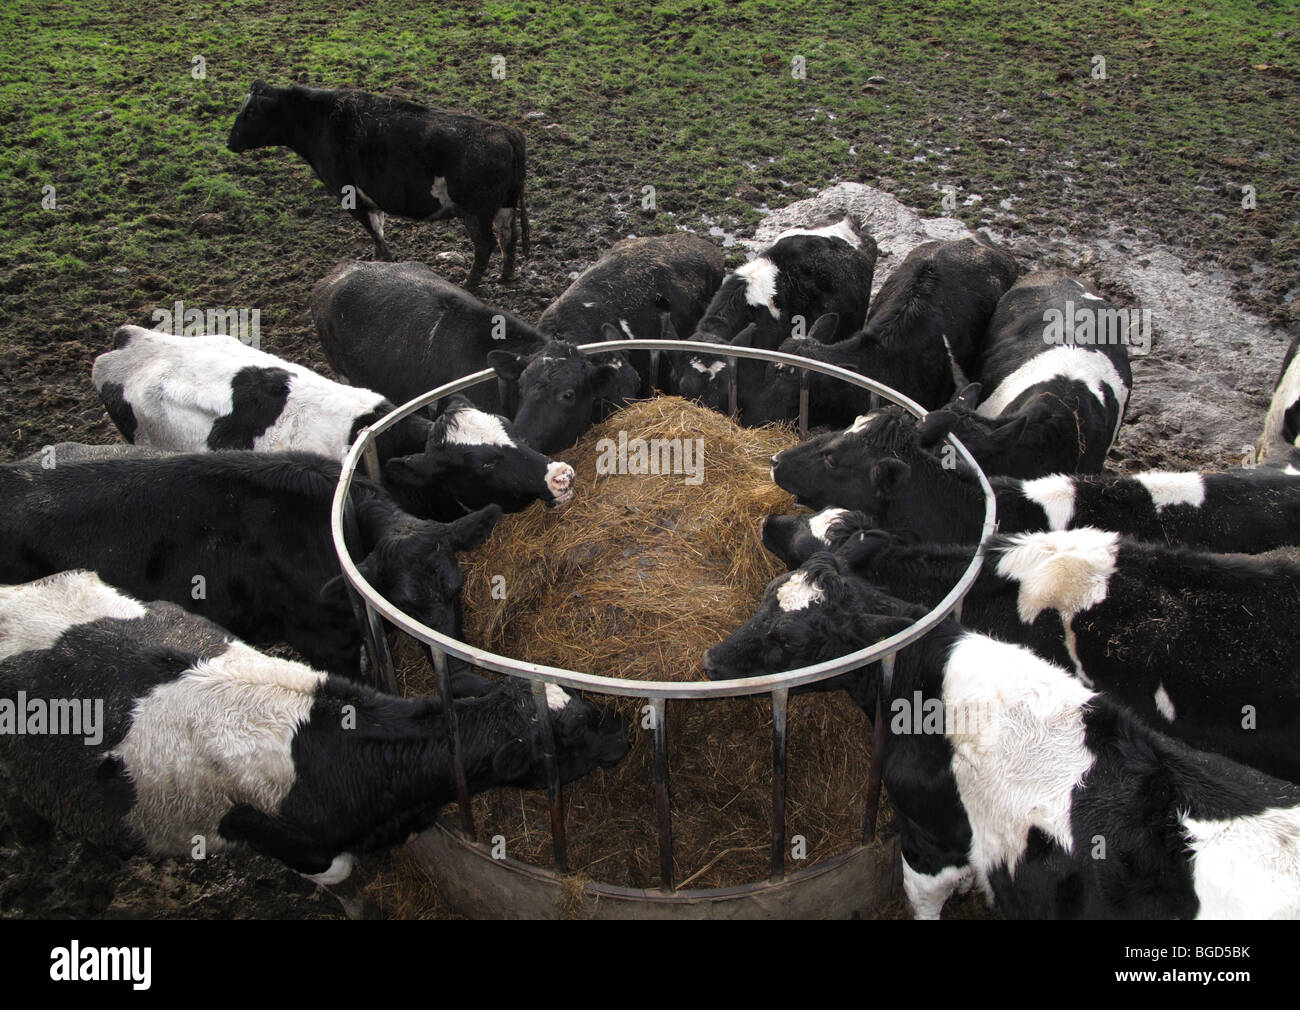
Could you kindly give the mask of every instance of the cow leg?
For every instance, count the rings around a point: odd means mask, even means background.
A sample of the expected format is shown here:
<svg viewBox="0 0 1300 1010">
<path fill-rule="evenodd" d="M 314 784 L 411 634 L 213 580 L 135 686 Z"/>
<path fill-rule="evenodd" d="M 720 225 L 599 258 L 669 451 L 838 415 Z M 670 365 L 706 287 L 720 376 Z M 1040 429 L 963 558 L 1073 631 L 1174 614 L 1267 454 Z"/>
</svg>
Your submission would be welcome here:
<svg viewBox="0 0 1300 1010">
<path fill-rule="evenodd" d="M 515 213 L 512 208 L 502 207 L 496 212 L 493 223 L 497 244 L 501 251 L 503 260 L 500 278 L 502 282 L 512 281 L 515 264 L 515 254 L 518 232 Z"/>
<path fill-rule="evenodd" d="M 391 250 L 384 238 L 384 213 L 368 199 L 362 195 L 358 193 L 357 206 L 348 210 L 349 214 L 359 221 L 374 241 L 379 258 L 386 261 L 391 261 L 393 257 Z"/>
<path fill-rule="evenodd" d="M 474 246 L 474 262 L 465 286 L 472 289 L 478 285 L 484 274 L 491 255 L 493 243 L 493 215 L 470 217 L 463 218 L 466 229 Z"/>
</svg>

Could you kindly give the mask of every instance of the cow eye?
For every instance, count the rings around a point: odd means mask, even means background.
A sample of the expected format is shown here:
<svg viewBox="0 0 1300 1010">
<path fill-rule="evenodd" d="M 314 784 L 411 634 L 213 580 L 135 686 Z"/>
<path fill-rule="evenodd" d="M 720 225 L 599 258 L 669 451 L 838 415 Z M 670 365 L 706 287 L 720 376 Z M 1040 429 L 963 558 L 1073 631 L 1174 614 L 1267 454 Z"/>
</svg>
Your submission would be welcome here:
<svg viewBox="0 0 1300 1010">
<path fill-rule="evenodd" d="M 571 389 L 563 391 L 560 398 L 566 402 L 572 402 L 575 398 L 575 391 Z"/>
<path fill-rule="evenodd" d="M 834 470 L 838 466 L 832 455 L 826 453 L 823 457 L 825 467 L 829 470 Z"/>
<path fill-rule="evenodd" d="M 490 459 L 481 463 L 479 469 L 484 472 L 491 472 L 496 466 L 498 461 L 495 459 Z"/>
</svg>

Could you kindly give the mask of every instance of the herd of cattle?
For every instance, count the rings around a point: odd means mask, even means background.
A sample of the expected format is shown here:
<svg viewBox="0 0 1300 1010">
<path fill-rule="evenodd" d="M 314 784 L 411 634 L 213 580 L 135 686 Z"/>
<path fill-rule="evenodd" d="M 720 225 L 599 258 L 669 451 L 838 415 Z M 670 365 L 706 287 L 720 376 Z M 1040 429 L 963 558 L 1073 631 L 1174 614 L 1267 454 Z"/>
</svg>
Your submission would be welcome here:
<svg viewBox="0 0 1300 1010">
<path fill-rule="evenodd" d="M 930 242 L 915 248 L 870 298 L 878 248 L 852 219 L 791 231 L 730 274 L 717 245 L 688 233 L 623 240 L 574 281 L 534 326 L 485 304 L 418 263 L 346 262 L 315 285 L 309 307 L 325 355 L 346 385 L 222 335 L 183 337 L 123 325 L 90 376 L 125 445 L 53 445 L 0 471 L 0 755 L 23 804 L 76 835 L 123 850 L 181 856 L 242 842 L 329 887 L 347 879 L 355 856 L 394 845 L 427 826 L 457 791 L 443 705 L 454 704 L 470 790 L 543 787 L 548 746 L 566 783 L 627 754 L 629 725 L 611 709 L 549 686 L 545 728 L 526 684 L 488 681 L 453 662 L 453 699 L 392 697 L 363 684 L 362 639 L 328 528 L 341 458 L 360 431 L 408 399 L 482 368 L 498 376 L 390 428 L 377 439 L 383 481 L 355 478 L 350 489 L 349 551 L 369 584 L 418 621 L 459 638 L 461 574 L 455 555 L 485 541 L 504 511 L 565 504 L 575 494 L 573 467 L 552 457 L 609 410 L 658 390 L 692 398 L 750 425 L 797 419 L 803 381 L 814 435 L 772 459 L 772 478 L 813 512 L 767 519 L 762 541 L 792 569 L 771 584 L 754 618 L 703 657 L 712 679 L 775 673 L 850 653 L 905 628 L 946 596 L 969 562 L 984 525 L 981 484 L 944 441 L 955 434 L 992 479 L 1000 530 L 961 611 L 885 665 L 860 669 L 828 683 L 889 721 L 884 775 L 900 828 L 905 888 L 917 916 L 936 917 L 952 892 L 978 883 L 1008 917 L 1300 916 L 1300 688 L 1290 635 L 1300 615 L 1300 564 L 1250 555 L 1300 543 L 1300 365 L 1291 346 L 1265 426 L 1260 466 L 1216 473 L 1105 474 L 1102 465 L 1124 419 L 1132 378 L 1123 342 L 1048 339 L 1044 320 L 1069 306 L 1114 311 L 1100 295 L 1061 272 L 1023 273 L 1015 257 L 980 240 Z M 308 160 L 331 192 L 353 187 L 358 217 L 387 259 L 382 212 L 464 219 L 476 248 L 469 284 L 481 278 L 495 236 L 510 275 L 519 217 L 527 250 L 523 139 L 515 130 L 369 95 L 257 84 L 239 112 L 229 147 L 288 146 Z M 921 420 L 858 387 L 784 365 L 720 357 L 699 344 L 778 349 L 858 371 L 903 392 L 929 411 Z M 683 334 L 681 352 L 584 355 L 578 343 Z M 306 663 L 269 657 L 251 646 L 289 644 Z M 92 700 L 103 714 L 93 748 L 83 714 Z M 913 703 L 938 718 L 903 717 Z"/>
</svg>

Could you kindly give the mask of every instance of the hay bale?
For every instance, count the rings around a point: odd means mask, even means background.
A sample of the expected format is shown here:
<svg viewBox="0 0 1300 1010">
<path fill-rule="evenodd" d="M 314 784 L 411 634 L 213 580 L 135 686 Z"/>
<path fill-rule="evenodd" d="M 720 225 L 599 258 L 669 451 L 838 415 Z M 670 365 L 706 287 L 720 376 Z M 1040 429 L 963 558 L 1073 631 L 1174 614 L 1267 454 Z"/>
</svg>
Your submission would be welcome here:
<svg viewBox="0 0 1300 1010">
<path fill-rule="evenodd" d="M 770 456 L 798 441 L 787 426 L 743 430 L 724 416 L 673 397 L 660 397 L 617 412 L 560 455 L 576 469 L 577 496 L 558 511 L 535 507 L 504 519 L 484 547 L 462 557 L 465 640 L 502 655 L 610 677 L 646 680 L 701 680 L 703 652 L 752 617 L 766 585 L 783 567 L 762 547 L 758 522 L 767 515 L 792 511 L 794 499 L 769 480 Z M 769 868 L 771 735 L 770 700 L 766 697 L 669 703 L 668 711 L 677 886 L 724 886 L 766 879 Z M 788 834 L 806 838 L 807 866 L 845 850 L 861 840 L 870 724 L 842 693 L 803 695 L 791 699 L 789 718 Z M 616 770 L 595 773 L 567 788 L 570 867 L 601 881 L 635 887 L 658 886 L 650 732 L 643 727 L 642 700 L 609 698 L 636 724 L 634 749 Z M 509 856 L 543 866 L 551 865 L 549 823 L 545 795 L 503 791 L 474 799 L 480 841 L 504 834 Z M 629 471 L 638 467 L 636 438 L 702 449 L 702 472 L 653 474 L 597 472 L 623 437 Z M 695 464 L 695 456 L 678 453 L 677 463 Z"/>
</svg>

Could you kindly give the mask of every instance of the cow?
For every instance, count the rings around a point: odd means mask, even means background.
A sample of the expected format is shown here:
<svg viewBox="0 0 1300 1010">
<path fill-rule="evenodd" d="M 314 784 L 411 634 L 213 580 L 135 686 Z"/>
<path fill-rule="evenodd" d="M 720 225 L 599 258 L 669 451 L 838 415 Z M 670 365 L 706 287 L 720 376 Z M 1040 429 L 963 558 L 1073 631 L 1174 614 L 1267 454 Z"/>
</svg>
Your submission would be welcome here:
<svg viewBox="0 0 1300 1010">
<path fill-rule="evenodd" d="M 228 449 L 300 450 L 340 459 L 362 429 L 394 410 L 392 403 L 374 391 L 338 383 L 225 335 L 182 337 L 126 325 L 115 333 L 113 350 L 96 357 L 91 378 L 110 415 L 128 441 L 176 452 Z M 462 396 L 453 396 L 435 422 L 416 412 L 376 436 L 376 450 L 400 507 L 418 517 L 448 519 L 492 502 L 514 512 L 539 499 L 550 505 L 564 504 L 573 497 L 573 469 L 517 442 L 507 419 L 478 410 Z"/>
<path fill-rule="evenodd" d="M 508 313 L 489 307 L 420 263 L 345 262 L 339 265 L 314 286 L 310 299 L 311 317 L 329 365 L 353 384 L 375 390 L 395 403 L 404 403 L 446 383 L 487 368 L 489 352 L 496 349 L 530 353 L 547 343 L 540 331 Z M 502 415 L 509 411 L 496 383 L 487 382 L 466 390 L 464 395 L 483 410 Z"/>
<path fill-rule="evenodd" d="M 1300 335 L 1292 339 L 1285 354 L 1273 396 L 1266 415 L 1264 427 L 1256 449 L 1256 462 L 1292 473 L 1300 473 L 1300 359 L 1296 354 L 1300 341 Z"/>
<path fill-rule="evenodd" d="M 545 739 L 531 689 L 513 678 L 475 699 L 402 698 L 253 649 L 213 623 L 166 601 L 140 602 L 84 570 L 70 570 L 22 585 L 0 586 L 0 757 L 23 800 L 38 814 L 81 839 L 119 852 L 190 858 L 200 838 L 208 855 L 250 848 L 329 888 L 348 879 L 356 859 L 398 844 L 432 824 L 442 806 L 457 799 L 451 741 L 444 722 L 444 705 L 455 704 L 462 763 L 471 794 L 497 787 L 545 788 L 547 780 L 544 752 L 553 751 L 562 783 L 618 763 L 628 750 L 626 720 L 552 684 L 545 691 L 554 738 Z M 43 732 L 13 732 L 17 721 L 29 725 L 38 710 L 46 720 Z"/>
<path fill-rule="evenodd" d="M 382 232 L 384 213 L 416 219 L 441 220 L 459 216 L 474 246 L 474 259 L 466 285 L 475 288 L 485 271 L 495 244 L 502 250 L 501 281 L 512 280 L 517 240 L 522 229 L 523 255 L 529 256 L 529 230 L 525 199 L 526 155 L 524 136 L 517 130 L 469 114 L 428 108 L 419 104 L 351 90 L 330 90 L 297 85 L 276 89 L 257 79 L 239 109 L 226 145 L 234 153 L 271 146 L 289 147 L 310 165 L 327 190 L 371 235 L 382 260 L 394 258 Z"/>
<path fill-rule="evenodd" d="M 169 600 L 219 624 L 250 644 L 283 643 L 294 647 L 313 667 L 346 677 L 359 675 L 361 637 L 330 534 L 329 512 L 341 470 L 339 462 L 302 452 L 270 453 L 230 450 L 224 452 L 60 463 L 49 469 L 29 464 L 0 466 L 0 497 L 7 505 L 0 519 L 0 583 L 21 583 L 73 568 L 91 568 L 109 583 L 141 599 Z M 453 636 L 460 634 L 459 594 L 463 579 L 454 554 L 481 545 L 503 513 L 493 504 L 447 524 L 410 517 L 379 486 L 359 477 L 353 481 L 349 502 L 355 521 L 344 524 L 350 551 L 366 581 L 395 606 L 430 627 Z M 458 675 L 468 669 L 457 660 L 452 666 Z"/>
<path fill-rule="evenodd" d="M 1003 296 L 989 324 L 986 342 L 975 367 L 976 390 L 966 390 L 947 409 L 951 430 L 961 439 L 986 473 L 1027 478 L 1067 472 L 1100 472 L 1125 415 L 1132 382 L 1122 311 L 1062 272 L 1048 271 L 1023 276 Z M 973 411 L 966 402 L 973 394 L 985 394 Z"/>
<path fill-rule="evenodd" d="M 1140 538 L 1212 551 L 1257 553 L 1300 542 L 1300 482 L 1273 470 L 1243 468 L 1221 472 L 1149 471 L 1130 476 L 1114 474 L 1059 474 L 1028 480 L 1000 476 L 989 479 L 996 496 L 999 528 L 1006 533 L 1095 526 Z M 978 542 L 984 519 L 984 498 L 974 474 L 961 464 L 952 447 L 940 444 L 948 426 L 934 424 L 934 414 L 919 423 L 899 406 L 864 415 L 846 430 L 817 436 L 773 456 L 773 480 L 804 503 L 816 509 L 836 507 L 866 512 L 881 529 L 912 532 L 926 542 Z"/>
<path fill-rule="evenodd" d="M 838 342 L 829 343 L 818 334 L 784 340 L 778 350 L 847 368 L 878 381 L 930 409 L 947 404 L 975 368 L 987 326 L 1000 300 L 1019 275 L 1019 266 L 1010 253 L 970 238 L 961 240 L 930 242 L 914 248 L 885 282 L 873 300 L 863 329 Z M 834 377 L 809 372 L 809 424 L 842 427 L 880 403 L 879 397 Z M 799 369 L 781 363 L 769 363 L 752 420 L 759 424 L 797 417 L 800 385 Z"/>
<path fill-rule="evenodd" d="M 897 654 L 888 680 L 879 662 L 863 671 L 889 720 L 884 779 L 900 832 L 905 890 L 917 918 L 938 918 L 944 902 L 958 888 L 975 881 L 1009 918 L 1252 918 L 1300 916 L 1300 788 L 1219 756 L 1196 751 L 1149 728 L 1125 708 L 1029 650 L 970 631 L 950 616 L 926 636 Z M 714 679 L 771 674 L 849 653 L 900 632 L 924 614 L 926 608 L 895 599 L 856 575 L 848 559 L 823 552 L 770 583 L 756 617 L 704 656 L 705 671 Z M 1099 841 L 1107 858 L 1096 858 Z"/>
<path fill-rule="evenodd" d="M 782 233 L 772 245 L 724 279 L 691 336 L 690 340 L 774 350 L 796 330 L 796 317 L 802 317 L 806 327 L 825 314 L 834 314 L 836 326 L 826 339 L 843 340 L 860 327 L 866 318 L 878 249 L 874 240 L 863 234 L 848 217 L 834 224 L 812 229 L 793 229 Z M 677 393 L 716 410 L 727 410 L 731 372 L 726 360 L 686 350 L 673 355 Z M 741 361 L 737 375 L 738 409 L 743 423 L 746 410 L 754 407 L 763 382 L 764 362 Z"/>
<path fill-rule="evenodd" d="M 685 231 L 665 235 L 625 239 L 617 243 L 594 264 L 581 273 L 541 315 L 537 327 L 547 338 L 577 345 L 612 340 L 660 337 L 665 328 L 665 315 L 674 332 L 692 332 L 722 281 L 724 265 L 723 252 L 715 243 Z M 630 352 L 622 359 L 633 366 L 642 380 L 640 395 L 649 396 L 654 388 L 668 388 L 657 367 L 658 352 Z"/>
</svg>

